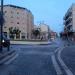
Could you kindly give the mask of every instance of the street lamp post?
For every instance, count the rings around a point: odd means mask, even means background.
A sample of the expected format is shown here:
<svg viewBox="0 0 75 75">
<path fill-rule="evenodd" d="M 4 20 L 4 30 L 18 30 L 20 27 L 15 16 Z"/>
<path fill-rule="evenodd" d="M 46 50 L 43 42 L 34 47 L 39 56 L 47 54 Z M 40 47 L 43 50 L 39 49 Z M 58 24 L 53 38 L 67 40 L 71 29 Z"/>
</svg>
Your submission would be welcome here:
<svg viewBox="0 0 75 75">
<path fill-rule="evenodd" d="M 0 23 L 1 27 L 1 48 L 0 52 L 4 51 L 3 50 L 2 45 L 3 33 L 3 0 L 1 0 L 1 25 Z"/>
</svg>

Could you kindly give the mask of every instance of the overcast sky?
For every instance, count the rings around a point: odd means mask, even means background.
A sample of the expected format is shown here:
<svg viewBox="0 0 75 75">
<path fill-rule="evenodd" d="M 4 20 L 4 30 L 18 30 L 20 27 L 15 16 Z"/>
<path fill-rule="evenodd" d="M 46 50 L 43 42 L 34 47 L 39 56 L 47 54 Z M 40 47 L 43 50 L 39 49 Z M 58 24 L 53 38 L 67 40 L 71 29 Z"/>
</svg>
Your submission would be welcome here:
<svg viewBox="0 0 75 75">
<path fill-rule="evenodd" d="M 35 24 L 41 23 L 39 22 L 41 21 L 45 21 L 43 22 L 50 26 L 51 29 L 57 32 L 59 32 L 63 30 L 63 17 L 67 10 L 72 4 L 73 3 L 75 3 L 75 0 L 4 0 L 4 4 L 11 4 L 19 6 L 24 7 L 30 10 L 32 11 L 30 12 L 32 12 L 34 16 L 34 20 Z"/>
</svg>

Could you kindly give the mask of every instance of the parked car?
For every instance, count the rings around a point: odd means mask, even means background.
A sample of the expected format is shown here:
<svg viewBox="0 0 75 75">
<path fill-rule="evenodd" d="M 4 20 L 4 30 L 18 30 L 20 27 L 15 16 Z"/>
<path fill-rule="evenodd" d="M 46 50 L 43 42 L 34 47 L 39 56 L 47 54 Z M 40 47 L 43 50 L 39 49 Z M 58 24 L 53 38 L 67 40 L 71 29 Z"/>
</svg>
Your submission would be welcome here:
<svg viewBox="0 0 75 75">
<path fill-rule="evenodd" d="M 2 43 L 2 47 L 7 47 L 9 51 L 10 45 L 10 40 L 6 37 L 3 35 Z M 0 48 L 1 46 L 1 33 L 0 35 Z"/>
</svg>

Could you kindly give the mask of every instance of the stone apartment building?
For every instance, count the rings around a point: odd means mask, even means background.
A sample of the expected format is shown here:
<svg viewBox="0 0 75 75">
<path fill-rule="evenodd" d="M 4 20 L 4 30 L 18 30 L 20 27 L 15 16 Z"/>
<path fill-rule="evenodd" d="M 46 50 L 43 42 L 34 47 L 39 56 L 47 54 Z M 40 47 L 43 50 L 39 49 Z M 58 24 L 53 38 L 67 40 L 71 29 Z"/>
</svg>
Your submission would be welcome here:
<svg viewBox="0 0 75 75">
<path fill-rule="evenodd" d="M 35 24 L 34 29 L 36 29 L 40 31 L 40 40 L 42 38 L 44 40 L 48 40 L 49 39 L 50 29 L 48 25 L 43 23 L 39 24 L 38 26 L 36 25 Z"/>
<path fill-rule="evenodd" d="M 69 8 L 64 17 L 64 35 L 68 38 L 72 39 L 75 38 L 75 4 L 71 4 L 73 5 Z"/>
<path fill-rule="evenodd" d="M 56 32 L 52 31 L 50 31 L 50 39 L 53 40 L 58 36 Z"/>
<path fill-rule="evenodd" d="M 43 37 L 43 39 L 48 40 L 49 39 L 50 29 L 48 25 L 43 23 L 44 24 L 40 24 L 39 26 L 41 31 L 41 37 Z"/>
<path fill-rule="evenodd" d="M 29 10 L 26 8 L 21 7 L 13 5 L 4 5 L 3 9 L 4 15 L 4 20 L 5 20 L 3 28 L 4 34 L 11 39 L 18 40 L 28 39 L 26 40 L 31 39 L 31 32 L 34 26 L 34 17 L 30 10 Z"/>
</svg>

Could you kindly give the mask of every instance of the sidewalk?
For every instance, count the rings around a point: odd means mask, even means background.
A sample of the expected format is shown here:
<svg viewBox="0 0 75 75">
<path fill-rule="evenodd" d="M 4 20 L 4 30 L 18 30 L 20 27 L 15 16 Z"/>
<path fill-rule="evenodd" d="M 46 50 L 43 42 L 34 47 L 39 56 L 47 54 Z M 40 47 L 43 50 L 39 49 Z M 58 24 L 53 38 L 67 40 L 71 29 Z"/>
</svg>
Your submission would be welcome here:
<svg viewBox="0 0 75 75">
<path fill-rule="evenodd" d="M 64 62 L 67 66 L 73 73 L 75 75 L 75 46 L 69 46 L 71 47 L 64 48 L 61 54 L 61 57 Z"/>
<path fill-rule="evenodd" d="M 53 42 L 47 41 L 32 41 L 34 42 L 30 41 L 10 41 L 12 45 L 13 44 L 19 44 L 32 45 L 44 45 L 51 44 Z"/>
</svg>

